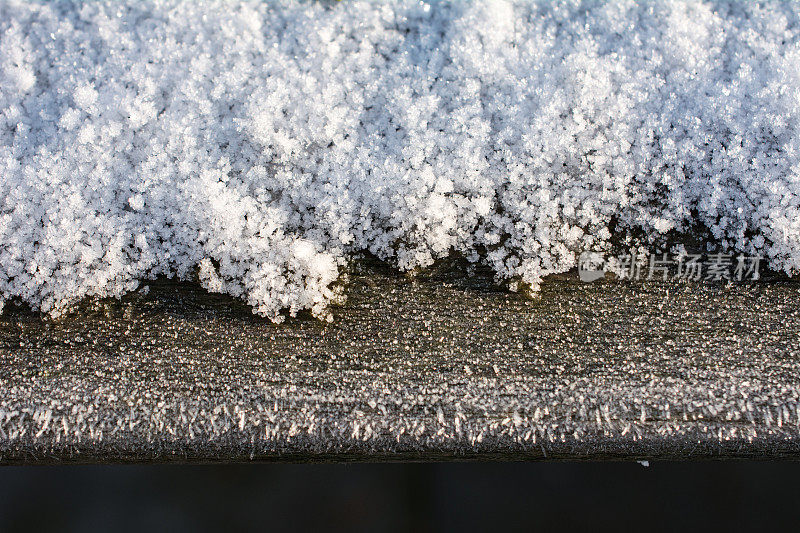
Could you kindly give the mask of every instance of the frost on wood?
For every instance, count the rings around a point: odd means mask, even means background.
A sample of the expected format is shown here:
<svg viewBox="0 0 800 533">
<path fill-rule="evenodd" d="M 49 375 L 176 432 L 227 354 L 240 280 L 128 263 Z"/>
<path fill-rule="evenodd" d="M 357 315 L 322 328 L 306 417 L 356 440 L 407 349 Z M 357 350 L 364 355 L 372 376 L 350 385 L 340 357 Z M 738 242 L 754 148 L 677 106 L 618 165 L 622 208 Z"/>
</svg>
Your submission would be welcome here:
<svg viewBox="0 0 800 533">
<path fill-rule="evenodd" d="M 724 248 L 767 256 L 771 267 L 791 274 L 800 269 L 800 5 L 780 2 L 531 2 L 285 2 L 95 1 L 82 3 L 0 0 L 0 303 L 15 299 L 56 314 L 86 295 L 119 295 L 136 288 L 140 280 L 160 275 L 197 278 L 209 289 L 243 297 L 258 313 L 278 320 L 281 310 L 324 312 L 347 254 L 367 250 L 406 269 L 425 266 L 453 251 L 491 266 L 501 278 L 517 278 L 535 287 L 545 275 L 570 269 L 581 251 L 606 249 L 613 230 L 632 229 L 651 237 L 704 225 Z"/>
</svg>

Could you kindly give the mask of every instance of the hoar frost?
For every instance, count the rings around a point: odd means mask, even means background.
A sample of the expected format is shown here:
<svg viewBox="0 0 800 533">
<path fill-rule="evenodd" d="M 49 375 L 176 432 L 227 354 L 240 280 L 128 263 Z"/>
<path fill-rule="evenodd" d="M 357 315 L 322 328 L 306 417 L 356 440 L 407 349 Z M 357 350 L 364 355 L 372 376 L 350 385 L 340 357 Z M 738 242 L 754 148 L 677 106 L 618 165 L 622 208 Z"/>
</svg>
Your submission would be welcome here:
<svg viewBox="0 0 800 533">
<path fill-rule="evenodd" d="M 605 250 L 614 230 L 631 229 L 650 237 L 704 226 L 724 248 L 767 257 L 770 267 L 792 274 L 800 268 L 800 5 L 790 2 L 570 2 L 532 1 L 416 2 L 254 2 L 126 1 L 57 2 L 0 0 L 0 304 L 15 299 L 55 315 L 85 296 L 118 296 L 157 275 L 199 279 L 207 289 L 243 297 L 258 313 L 274 319 L 306 308 L 323 315 L 346 257 L 365 250 L 407 269 L 422 267 L 452 252 L 489 264 L 499 276 L 537 286 L 544 275 L 572 269 L 580 252 Z"/>
</svg>

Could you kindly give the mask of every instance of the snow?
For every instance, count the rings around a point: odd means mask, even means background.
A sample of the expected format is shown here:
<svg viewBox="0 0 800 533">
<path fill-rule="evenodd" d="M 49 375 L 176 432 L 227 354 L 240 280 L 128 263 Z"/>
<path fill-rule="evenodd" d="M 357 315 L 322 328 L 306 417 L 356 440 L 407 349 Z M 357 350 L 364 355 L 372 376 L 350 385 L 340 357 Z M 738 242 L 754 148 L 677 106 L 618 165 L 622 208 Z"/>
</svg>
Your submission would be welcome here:
<svg viewBox="0 0 800 533">
<path fill-rule="evenodd" d="M 409 271 L 453 252 L 490 265 L 499 277 L 536 288 L 545 275 L 573 268 L 580 253 L 607 250 L 614 231 L 638 230 L 651 239 L 705 225 L 725 249 L 765 256 L 770 267 L 794 275 L 800 268 L 800 7 L 792 2 L 610 2 L 492 1 L 428 3 L 404 0 L 388 2 L 103 1 L 63 2 L 0 0 L 0 303 L 16 299 L 56 316 L 85 296 L 117 296 L 137 288 L 140 281 L 161 275 L 200 280 L 207 289 L 243 297 L 258 313 L 275 320 L 306 308 L 323 317 L 348 256 L 366 250 Z"/>
</svg>

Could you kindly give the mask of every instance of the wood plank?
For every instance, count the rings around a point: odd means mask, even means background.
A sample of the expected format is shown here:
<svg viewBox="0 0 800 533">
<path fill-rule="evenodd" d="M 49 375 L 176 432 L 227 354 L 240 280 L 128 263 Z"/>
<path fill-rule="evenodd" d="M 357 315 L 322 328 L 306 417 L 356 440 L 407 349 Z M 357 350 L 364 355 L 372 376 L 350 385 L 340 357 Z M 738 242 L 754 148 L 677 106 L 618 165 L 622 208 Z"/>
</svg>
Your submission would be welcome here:
<svg viewBox="0 0 800 533">
<path fill-rule="evenodd" d="M 488 271 L 466 276 L 464 264 L 447 264 L 410 279 L 375 261 L 364 260 L 353 267 L 347 287 L 347 302 L 335 308 L 332 324 L 303 316 L 276 325 L 251 314 L 245 304 L 225 296 L 209 294 L 194 284 L 160 280 L 149 283 L 149 293 L 84 304 L 68 316 L 53 321 L 12 305 L 0 320 L 0 462 L 263 461 L 347 461 L 447 459 L 602 459 L 798 456 L 800 437 L 800 282 L 780 279 L 735 284 L 601 281 L 587 284 L 568 274 L 547 280 L 537 298 L 529 299 L 495 286 Z"/>
</svg>

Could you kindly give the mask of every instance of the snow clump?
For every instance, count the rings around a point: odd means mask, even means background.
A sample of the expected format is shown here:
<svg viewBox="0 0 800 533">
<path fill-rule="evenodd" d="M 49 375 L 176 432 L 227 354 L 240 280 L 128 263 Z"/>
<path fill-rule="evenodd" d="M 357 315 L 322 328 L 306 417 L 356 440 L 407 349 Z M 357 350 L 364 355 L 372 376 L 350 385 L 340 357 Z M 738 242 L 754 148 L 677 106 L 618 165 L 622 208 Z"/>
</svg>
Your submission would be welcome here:
<svg viewBox="0 0 800 533">
<path fill-rule="evenodd" d="M 537 286 L 545 275 L 572 269 L 580 252 L 606 250 L 614 232 L 631 229 L 653 238 L 705 226 L 725 249 L 766 256 L 771 267 L 791 274 L 800 270 L 800 4 L 792 2 L 608 1 L 343 2 L 138 0 L 76 1 L 0 0 L 0 305 L 14 299 L 55 315 L 85 296 L 117 296 L 135 289 L 141 280 L 161 275 L 200 280 L 207 289 L 242 297 L 260 314 L 276 320 L 305 308 L 324 316 L 345 259 L 354 252 L 368 251 L 405 269 L 423 267 L 452 252 L 490 265 L 499 277 Z"/>
</svg>

